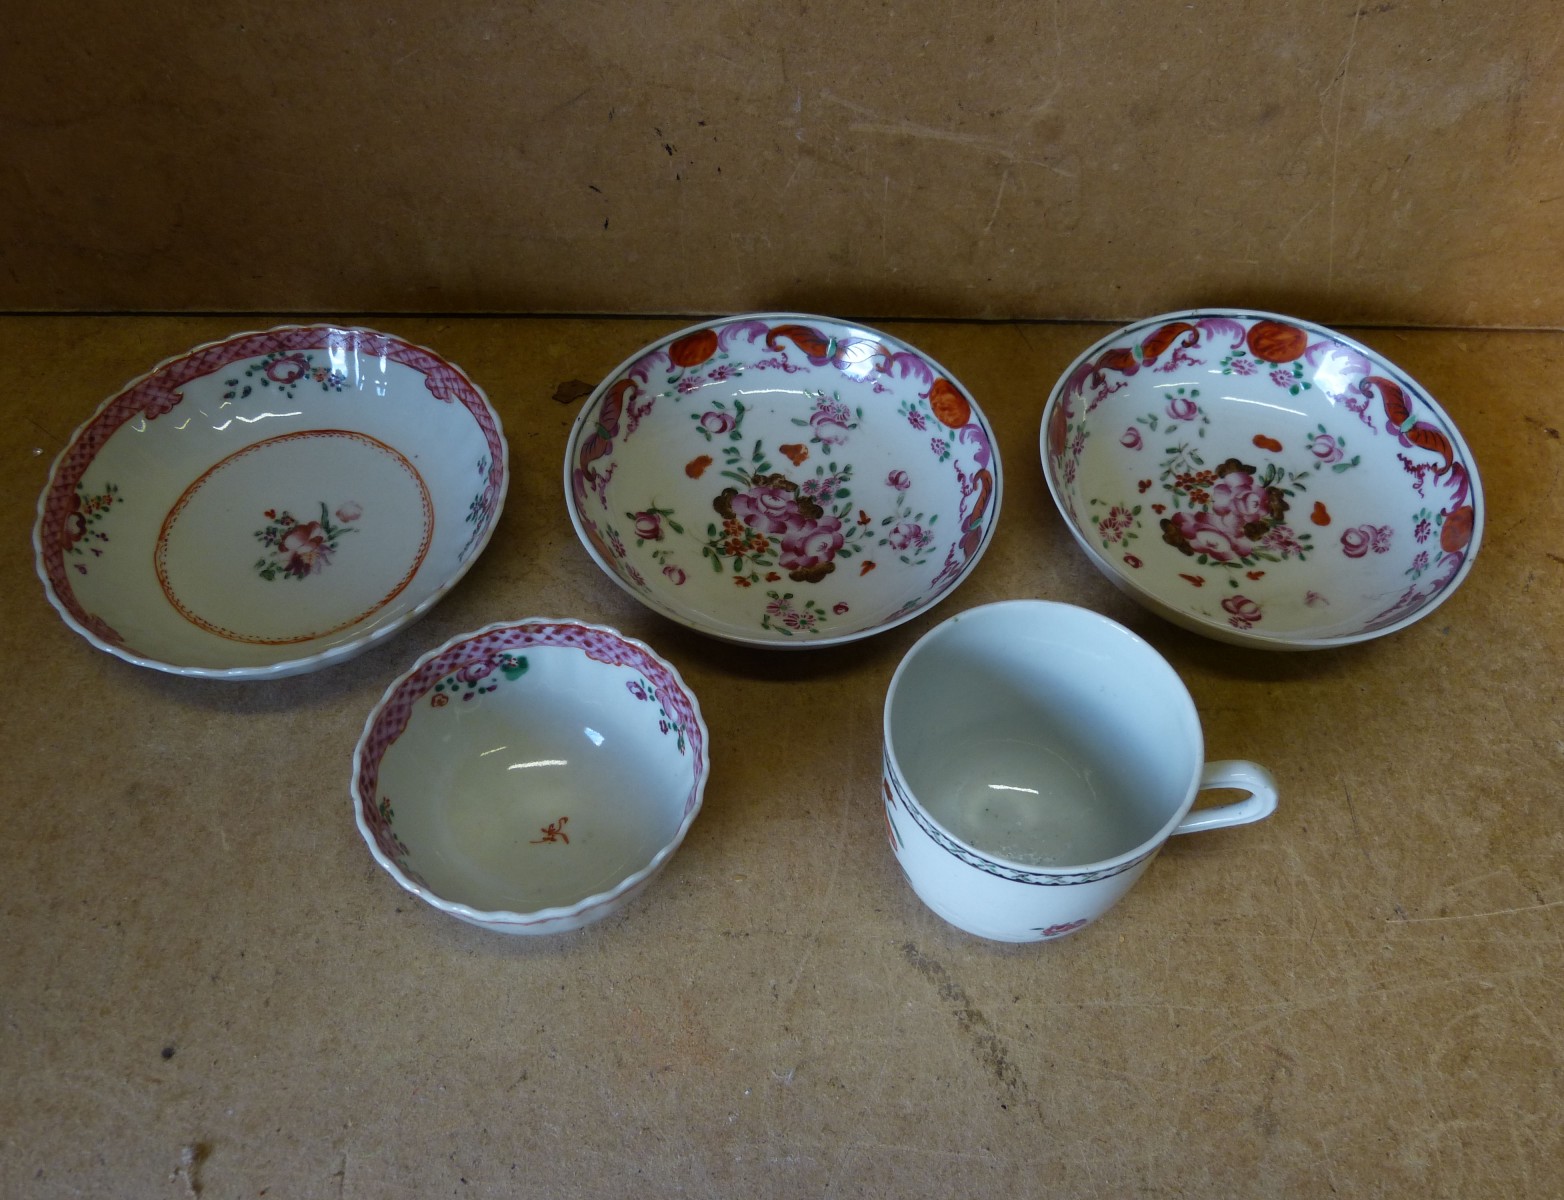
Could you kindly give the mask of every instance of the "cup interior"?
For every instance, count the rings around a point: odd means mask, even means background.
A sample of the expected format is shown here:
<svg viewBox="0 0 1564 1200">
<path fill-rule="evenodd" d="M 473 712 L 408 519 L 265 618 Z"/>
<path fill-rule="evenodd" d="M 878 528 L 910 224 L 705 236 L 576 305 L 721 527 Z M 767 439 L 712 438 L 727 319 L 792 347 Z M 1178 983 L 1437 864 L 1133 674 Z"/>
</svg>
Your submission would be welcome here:
<svg viewBox="0 0 1564 1200">
<path fill-rule="evenodd" d="M 396 866 L 441 901 L 485 913 L 532 913 L 573 906 L 617 888 L 677 843 L 704 781 L 704 744 L 691 703 L 650 657 L 621 642 L 611 648 L 620 661 L 608 662 L 573 645 L 514 644 L 500 649 L 490 638 L 464 656 L 459 649 L 426 675 L 408 707 L 406 727 L 386 745 L 374 775 L 378 795 L 392 816 Z"/>
<path fill-rule="evenodd" d="M 1201 731 L 1193 703 L 1174 670 L 1150 646 L 1120 625 L 1081 608 L 1041 601 L 1017 601 L 970 610 L 940 625 L 910 651 L 893 680 L 886 716 L 887 751 L 914 798 L 947 833 L 986 857 L 1023 867 L 1079 868 L 1138 852 L 1180 819 L 1194 798 L 1203 757 Z"/>
</svg>

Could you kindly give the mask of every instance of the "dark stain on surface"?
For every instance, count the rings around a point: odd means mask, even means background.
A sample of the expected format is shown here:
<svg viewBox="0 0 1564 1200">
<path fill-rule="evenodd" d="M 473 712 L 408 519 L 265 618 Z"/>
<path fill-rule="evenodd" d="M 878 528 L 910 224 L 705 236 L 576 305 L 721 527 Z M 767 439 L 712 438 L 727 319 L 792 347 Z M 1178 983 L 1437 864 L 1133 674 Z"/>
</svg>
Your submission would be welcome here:
<svg viewBox="0 0 1564 1200">
<path fill-rule="evenodd" d="M 1005 1041 L 995 1030 L 987 1017 L 941 963 L 923 954 L 913 942 L 906 942 L 902 948 L 903 956 L 912 968 L 935 988 L 941 1000 L 950 1005 L 958 1027 L 968 1040 L 974 1053 L 980 1062 L 1002 1086 L 1030 1105 L 1031 1099 L 1025 1080 L 1008 1056 Z"/>
<path fill-rule="evenodd" d="M 576 402 L 589 395 L 593 389 L 592 385 L 580 380 L 571 379 L 560 383 L 556 388 L 552 397 L 555 402 L 562 404 L 568 404 Z"/>
</svg>

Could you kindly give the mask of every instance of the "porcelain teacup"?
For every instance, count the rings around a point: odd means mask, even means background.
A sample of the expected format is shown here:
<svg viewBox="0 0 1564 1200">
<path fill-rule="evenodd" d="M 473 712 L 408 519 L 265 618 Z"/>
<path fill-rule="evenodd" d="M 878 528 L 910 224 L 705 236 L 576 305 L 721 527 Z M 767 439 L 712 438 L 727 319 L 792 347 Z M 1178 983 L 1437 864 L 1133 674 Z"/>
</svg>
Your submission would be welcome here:
<svg viewBox="0 0 1564 1200">
<path fill-rule="evenodd" d="M 1038 599 L 990 604 L 958 614 L 932 629 L 909 650 L 892 678 L 885 703 L 883 792 L 892 848 L 915 893 L 940 917 L 978 937 L 1015 942 L 1046 940 L 1072 933 L 1100 917 L 1129 890 L 1170 836 L 1258 821 L 1275 811 L 1277 786 L 1267 770 L 1249 761 L 1205 762 L 1201 725 L 1191 696 L 1173 668 L 1144 640 L 1105 616 L 1077 607 Z M 1249 792 L 1241 801 L 1194 810 L 1198 793 L 1215 787 Z"/>
</svg>

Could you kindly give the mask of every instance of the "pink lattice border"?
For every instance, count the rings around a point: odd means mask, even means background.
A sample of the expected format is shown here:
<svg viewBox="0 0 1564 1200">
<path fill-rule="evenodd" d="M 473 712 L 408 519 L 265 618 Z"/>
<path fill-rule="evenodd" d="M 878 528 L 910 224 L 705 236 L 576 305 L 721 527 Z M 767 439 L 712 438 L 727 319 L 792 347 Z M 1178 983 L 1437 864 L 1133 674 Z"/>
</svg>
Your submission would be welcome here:
<svg viewBox="0 0 1564 1200">
<path fill-rule="evenodd" d="M 398 857 L 387 849 L 391 837 L 377 805 L 379 767 L 386 751 L 406 729 L 414 708 L 436 683 L 468 664 L 494 658 L 501 653 L 535 647 L 578 649 L 597 662 L 634 669 L 652 683 L 665 710 L 682 726 L 696 771 L 682 811 L 685 819 L 699 806 L 704 784 L 706 758 L 705 729 L 694 698 L 672 667 L 643 645 L 606 628 L 577 622 L 539 620 L 490 627 L 439 650 L 392 686 L 373 717 L 356 752 L 357 801 L 364 821 L 389 859 Z"/>
<path fill-rule="evenodd" d="M 318 325 L 281 327 L 267 331 L 241 334 L 197 348 L 164 362 L 111 397 L 75 435 L 54 468 L 38 519 L 39 564 L 57 600 L 80 626 L 109 645 L 122 645 L 123 637 L 98 616 L 87 612 L 75 595 L 66 571 L 64 527 L 83 475 L 104 446 L 125 424 L 139 417 L 151 421 L 171 411 L 183 401 L 182 387 L 234 363 L 278 352 L 345 349 L 396 362 L 420 372 L 431 395 L 447 404 L 458 403 L 470 413 L 483 435 L 490 455 L 485 494 L 499 495 L 504 484 L 506 452 L 495 414 L 479 388 L 460 370 L 423 347 L 368 329 Z"/>
</svg>

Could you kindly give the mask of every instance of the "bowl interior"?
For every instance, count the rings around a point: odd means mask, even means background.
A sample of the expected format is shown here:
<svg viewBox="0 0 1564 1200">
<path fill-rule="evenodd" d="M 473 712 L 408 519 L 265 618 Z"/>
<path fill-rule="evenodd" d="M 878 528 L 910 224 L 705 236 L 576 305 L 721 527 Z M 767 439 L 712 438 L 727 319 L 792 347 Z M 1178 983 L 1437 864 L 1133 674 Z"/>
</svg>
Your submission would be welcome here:
<svg viewBox="0 0 1564 1200">
<path fill-rule="evenodd" d="M 425 350 L 368 330 L 304 327 L 241 335 L 170 360 L 114 397 L 78 432 L 55 466 L 36 529 L 39 570 L 61 615 L 92 640 L 131 661 L 196 674 L 285 674 L 342 657 L 421 612 L 466 570 L 488 538 L 505 487 L 505 448 L 494 413 L 480 391 L 459 372 Z"/>
<path fill-rule="evenodd" d="M 1000 501 L 999 464 L 988 422 L 970 396 L 936 362 L 883 333 L 812 316 L 766 314 L 697 326 L 659 341 L 622 365 L 592 395 L 575 425 L 565 464 L 567 500 L 580 538 L 599 565 L 642 602 L 685 625 L 730 641 L 774 645 L 822 645 L 858 638 L 909 618 L 939 599 L 971 571 L 992 533 Z"/>
<path fill-rule="evenodd" d="M 1044 415 L 1042 454 L 1049 486 L 1079 543 L 1110 578 L 1166 617 L 1225 640 L 1296 645 L 1339 644 L 1387 633 L 1418 618 L 1447 596 L 1465 575 L 1480 540 L 1484 509 L 1477 472 L 1465 442 L 1443 410 L 1410 378 L 1368 348 L 1322 327 L 1268 314 L 1202 311 L 1158 317 L 1122 330 L 1086 352 L 1056 385 Z"/>
<path fill-rule="evenodd" d="M 679 839 L 698 805 L 705 772 L 704 734 L 692 700 L 666 666 L 633 643 L 567 623 L 490 633 L 445 652 L 397 690 L 372 727 L 380 748 L 361 764 L 360 801 L 377 845 L 405 877 L 441 901 L 478 911 L 526 914 L 572 906 L 614 890 L 655 864 Z M 392 730 L 398 714 L 406 715 L 400 732 Z"/>
</svg>

